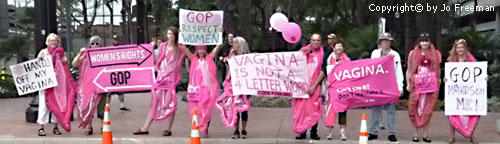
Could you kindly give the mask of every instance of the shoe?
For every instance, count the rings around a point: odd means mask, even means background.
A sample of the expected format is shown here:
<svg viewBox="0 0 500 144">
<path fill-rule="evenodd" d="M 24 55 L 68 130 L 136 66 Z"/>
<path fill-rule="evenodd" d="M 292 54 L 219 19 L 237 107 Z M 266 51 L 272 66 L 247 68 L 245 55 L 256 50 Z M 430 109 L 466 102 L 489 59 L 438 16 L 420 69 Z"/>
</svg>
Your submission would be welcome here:
<svg viewBox="0 0 500 144">
<path fill-rule="evenodd" d="M 449 144 L 453 144 L 455 142 L 455 138 L 451 138 L 447 141 L 448 143 Z"/>
<path fill-rule="evenodd" d="M 346 139 L 345 130 L 343 129 L 340 130 L 341 137 L 339 138 L 343 141 L 346 141 L 347 137 Z"/>
<path fill-rule="evenodd" d="M 236 131 L 234 131 L 232 138 L 233 139 L 241 138 L 240 137 L 240 133 L 237 129 Z"/>
<path fill-rule="evenodd" d="M 425 137 L 424 136 L 423 141 L 427 143 L 431 143 L 432 142 L 431 139 L 427 138 L 429 137 Z"/>
<path fill-rule="evenodd" d="M 140 129 L 139 129 L 135 132 L 133 132 L 133 135 L 147 135 L 150 133 L 147 131 L 143 131 Z"/>
<path fill-rule="evenodd" d="M 389 135 L 388 138 L 389 141 L 392 142 L 397 142 L 397 140 L 395 136 L 396 135 Z"/>
<path fill-rule="evenodd" d="M 55 127 L 53 130 L 53 134 L 57 135 L 61 135 L 62 134 L 58 128 L 59 127 Z"/>
<path fill-rule="evenodd" d="M 44 130 L 44 128 L 40 128 L 38 131 L 38 135 L 41 136 L 46 136 L 46 134 Z"/>
<path fill-rule="evenodd" d="M 93 133 L 93 129 L 91 126 L 87 131 L 83 132 L 87 135 L 92 135 Z"/>
<path fill-rule="evenodd" d="M 327 140 L 332 140 L 332 133 L 329 133 L 327 136 Z"/>
<path fill-rule="evenodd" d="M 378 139 L 378 136 L 377 135 L 369 134 L 368 136 L 368 140 L 371 140 Z"/>
<path fill-rule="evenodd" d="M 320 136 L 319 138 L 318 134 L 311 134 L 310 137 L 310 139 L 316 140 L 320 140 Z"/>
<path fill-rule="evenodd" d="M 168 130 L 165 130 L 162 136 L 171 136 L 172 134 L 172 132 Z"/>
<path fill-rule="evenodd" d="M 478 144 L 479 143 L 475 138 L 471 137 L 470 138 L 470 142 L 473 144 Z"/>
<path fill-rule="evenodd" d="M 246 139 L 246 136 L 247 134 L 245 130 L 242 130 L 241 133 L 242 136 L 241 137 L 242 139 Z"/>
<path fill-rule="evenodd" d="M 419 142 L 419 137 L 415 137 L 417 136 L 413 137 L 412 141 L 415 142 Z M 424 141 L 425 141 L 425 140 L 424 139 Z"/>
<path fill-rule="evenodd" d="M 127 107 L 124 107 L 120 108 L 120 110 L 125 111 L 131 112 L 131 109 L 125 108 Z"/>
<path fill-rule="evenodd" d="M 301 140 L 306 139 L 306 133 L 304 133 L 299 136 L 294 137 L 298 140 Z"/>
</svg>

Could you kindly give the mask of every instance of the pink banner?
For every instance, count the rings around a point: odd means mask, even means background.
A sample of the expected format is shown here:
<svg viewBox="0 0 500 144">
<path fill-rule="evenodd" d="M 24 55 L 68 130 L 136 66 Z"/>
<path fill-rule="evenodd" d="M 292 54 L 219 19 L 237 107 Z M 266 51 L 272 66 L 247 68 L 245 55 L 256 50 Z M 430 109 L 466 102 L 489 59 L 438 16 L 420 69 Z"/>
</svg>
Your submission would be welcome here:
<svg viewBox="0 0 500 144">
<path fill-rule="evenodd" d="M 415 89 L 416 93 L 431 93 L 437 91 L 437 80 L 435 72 L 425 72 L 427 73 L 415 74 L 414 79 L 415 85 Z"/>
<path fill-rule="evenodd" d="M 85 81 L 88 81 L 92 83 L 91 87 L 96 93 L 111 92 L 134 91 L 150 90 L 155 80 L 154 75 L 153 49 L 151 45 L 146 44 L 142 45 L 128 45 L 109 47 L 88 49 L 87 53 L 88 57 L 89 65 L 87 65 L 88 70 L 85 77 Z"/>
<path fill-rule="evenodd" d="M 335 66 L 328 75 L 328 80 L 330 84 L 328 88 L 329 94 L 329 98 L 332 102 L 331 106 L 326 106 L 333 108 L 329 111 L 339 112 L 343 112 L 349 109 L 360 107 L 380 105 L 397 102 L 400 94 L 397 85 L 395 73 L 393 57 L 391 56 L 385 56 L 385 57 L 373 59 L 366 59 L 349 62 L 341 63 Z"/>
</svg>

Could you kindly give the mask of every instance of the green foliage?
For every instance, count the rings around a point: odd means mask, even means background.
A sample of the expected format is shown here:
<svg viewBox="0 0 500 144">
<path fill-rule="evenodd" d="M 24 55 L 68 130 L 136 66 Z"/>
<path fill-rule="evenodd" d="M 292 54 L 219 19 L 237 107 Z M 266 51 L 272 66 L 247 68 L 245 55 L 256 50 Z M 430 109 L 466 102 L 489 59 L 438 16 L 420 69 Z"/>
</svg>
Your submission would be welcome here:
<svg viewBox="0 0 500 144">
<path fill-rule="evenodd" d="M 5 80 L 1 80 L 0 78 L 0 98 L 10 98 L 17 97 L 18 94 L 17 93 L 16 88 L 14 84 L 14 80 L 13 80 L 12 76 L 8 75 L 6 75 Z"/>
<path fill-rule="evenodd" d="M 253 96 L 249 98 L 249 101 L 251 101 L 251 106 L 256 107 L 271 107 L 278 108 L 291 107 L 291 98 L 272 97 L 258 96 Z"/>
<path fill-rule="evenodd" d="M 17 54 L 21 52 L 27 52 L 29 49 L 28 44 L 32 43 L 32 41 L 30 37 L 29 36 L 21 35 L 13 34 L 15 35 L 10 35 L 5 39 L 0 39 L 0 61 L 6 62 L 1 65 L 6 65 L 6 63 L 7 61 L 12 59 L 15 53 L 16 54 Z"/>
<path fill-rule="evenodd" d="M 347 41 L 347 46 L 345 50 L 346 54 L 353 60 L 359 59 L 366 58 L 370 57 L 371 52 L 375 47 L 376 42 L 377 38 L 377 28 L 373 26 L 366 26 L 368 27 L 360 28 L 354 28 L 347 32 L 347 36 L 343 39 Z"/>
<path fill-rule="evenodd" d="M 488 100 L 488 111 L 493 112 L 500 112 L 500 96 L 497 96 L 493 97 L 489 99 Z"/>
</svg>

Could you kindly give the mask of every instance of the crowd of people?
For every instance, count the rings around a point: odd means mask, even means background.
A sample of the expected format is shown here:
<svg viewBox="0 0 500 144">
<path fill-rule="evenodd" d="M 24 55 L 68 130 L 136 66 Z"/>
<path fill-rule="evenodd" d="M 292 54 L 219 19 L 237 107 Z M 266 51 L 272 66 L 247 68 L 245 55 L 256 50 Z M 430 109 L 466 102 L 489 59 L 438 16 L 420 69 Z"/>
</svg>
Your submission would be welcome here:
<svg viewBox="0 0 500 144">
<path fill-rule="evenodd" d="M 155 120 L 167 119 L 167 127 L 162 136 L 171 136 L 177 104 L 176 87 L 180 83 L 182 66 L 184 59 L 189 76 L 188 92 L 187 96 L 191 116 L 196 108 L 198 112 L 200 131 L 207 138 L 213 106 L 217 108 L 227 115 L 228 125 L 235 128 L 232 139 L 246 138 L 247 133 L 246 129 L 249 103 L 247 95 L 232 95 L 231 78 L 227 63 L 228 59 L 235 56 L 250 53 L 249 46 L 243 37 L 228 33 L 226 43 L 218 45 L 209 53 L 207 46 L 195 46 L 193 52 L 185 45 L 178 43 L 179 31 L 174 27 L 169 27 L 166 31 L 166 42 L 154 40 L 155 56 L 156 81 L 151 90 L 151 101 L 148 113 L 143 126 L 132 134 L 137 135 L 149 135 L 150 124 Z M 414 75 L 426 72 L 435 72 L 439 84 L 447 79 L 441 80 L 440 74 L 441 64 L 441 54 L 431 42 L 429 34 L 424 33 L 420 35 L 416 44 L 409 54 L 406 61 L 408 68 L 405 75 L 403 73 L 400 53 L 390 47 L 394 40 L 389 33 L 382 33 L 376 42 L 378 48 L 372 51 L 371 58 L 376 58 L 393 55 L 397 85 L 401 97 L 404 92 L 404 84 L 410 94 L 408 102 L 408 115 L 415 129 L 413 142 L 419 142 L 421 137 L 426 144 L 432 142 L 428 134 L 429 125 L 440 90 L 430 93 L 415 92 Z M 297 139 L 306 139 L 308 129 L 312 140 L 320 140 L 318 133 L 318 122 L 322 117 L 323 103 L 331 103 L 328 99 L 329 94 L 323 89 L 330 84 L 325 79 L 327 75 L 326 66 L 352 61 L 344 51 L 347 49 L 345 40 L 334 34 L 327 35 L 327 45 L 323 47 L 321 34 L 315 33 L 310 36 L 310 43 L 299 50 L 307 56 L 307 69 L 314 71 L 309 73 L 309 86 L 307 90 L 310 98 L 296 98 L 292 100 L 294 131 L 298 133 Z M 388 138 L 389 142 L 397 142 L 396 133 L 396 103 L 371 107 L 371 118 L 368 139 L 373 140 L 378 138 L 383 109 L 387 109 L 386 118 Z M 93 135 L 92 120 L 94 109 L 98 109 L 98 117 L 102 118 L 103 109 L 99 108 L 110 101 L 111 92 L 101 94 L 93 94 L 92 107 L 79 107 L 80 117 L 90 117 L 90 121 L 80 121 L 86 135 Z M 475 61 L 465 40 L 461 39 L 456 41 L 449 53 L 448 62 L 471 62 Z M 89 49 L 103 46 L 100 36 L 95 36 L 90 39 L 87 47 L 82 49 L 72 62 L 72 66 L 79 69 L 79 79 L 84 78 L 88 57 L 84 52 Z M 55 34 L 50 34 L 46 40 L 47 47 L 38 54 L 39 59 L 50 55 L 57 61 L 68 62 L 67 58 L 61 52 L 59 37 Z M 44 125 L 49 122 L 49 111 L 45 105 L 45 95 L 51 95 L 50 90 L 39 91 L 40 99 L 38 122 L 41 126 L 38 132 L 38 136 L 45 136 Z M 347 111 L 338 113 L 338 123 L 340 127 L 340 140 L 347 140 Z M 221 94 L 221 88 L 217 79 L 217 72 L 216 61 L 222 61 L 226 66 L 222 69 L 225 78 Z M 328 132 L 327 139 L 332 140 L 333 126 L 337 119 L 326 117 L 325 121 Z M 75 82 L 67 79 L 69 84 L 74 83 L 77 99 L 79 95 L 78 91 L 85 88 L 80 82 Z M 455 140 L 455 128 L 450 123 L 450 134 L 448 142 L 452 144 Z M 56 119 L 53 115 L 51 122 L 55 124 L 53 134 L 60 135 Z M 131 111 L 123 105 L 123 93 L 115 93 L 120 95 L 121 110 Z M 479 116 L 449 116 L 449 119 L 464 118 L 479 118 Z M 478 143 L 473 134 L 469 136 L 471 143 Z M 234 107 L 229 111 L 225 111 L 227 107 Z M 113 45 L 119 45 L 114 40 Z M 241 130 L 239 125 L 241 117 Z M 69 72 L 68 70 L 57 72 Z M 296 127 L 295 124 L 302 125 Z M 51 89 L 56 89 L 60 86 Z"/>
</svg>

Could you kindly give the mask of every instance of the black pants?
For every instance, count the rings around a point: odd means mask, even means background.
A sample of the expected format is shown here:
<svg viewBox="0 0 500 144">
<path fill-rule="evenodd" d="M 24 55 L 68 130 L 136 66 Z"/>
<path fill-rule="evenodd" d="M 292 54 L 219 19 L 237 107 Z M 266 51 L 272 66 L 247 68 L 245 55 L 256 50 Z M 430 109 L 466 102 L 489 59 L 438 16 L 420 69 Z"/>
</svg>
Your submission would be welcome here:
<svg viewBox="0 0 500 144">
<path fill-rule="evenodd" d="M 245 112 L 241 112 L 241 120 L 244 121 L 248 121 L 248 111 L 243 111 Z M 239 121 L 240 117 L 240 113 L 237 113 L 237 117 L 238 117 L 237 121 Z"/>
</svg>

